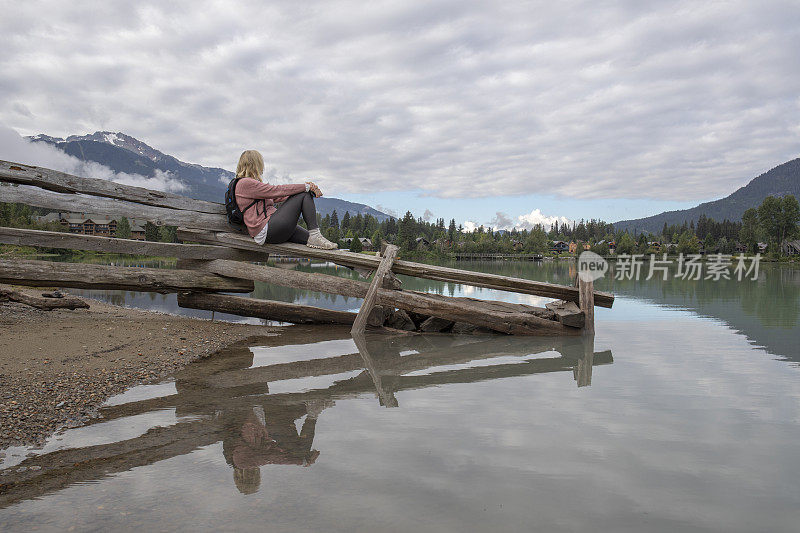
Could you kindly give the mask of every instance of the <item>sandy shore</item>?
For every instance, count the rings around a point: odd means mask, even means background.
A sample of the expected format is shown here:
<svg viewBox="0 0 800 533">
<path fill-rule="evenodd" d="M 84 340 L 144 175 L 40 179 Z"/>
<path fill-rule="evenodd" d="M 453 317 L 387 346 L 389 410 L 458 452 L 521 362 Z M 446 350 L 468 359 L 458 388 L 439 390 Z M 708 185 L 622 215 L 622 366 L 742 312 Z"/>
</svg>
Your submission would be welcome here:
<svg viewBox="0 0 800 533">
<path fill-rule="evenodd" d="M 109 397 L 137 384 L 158 381 L 197 358 L 205 356 L 235 342 L 279 333 L 280 328 L 205 320 L 125 308 L 88 299 L 90 309 L 42 311 L 20 303 L 0 302 L 0 449 L 16 444 L 33 444 L 41 442 L 60 427 L 75 427 L 95 416 L 96 408 Z M 42 290 L 14 288 L 33 295 L 40 295 Z"/>
</svg>

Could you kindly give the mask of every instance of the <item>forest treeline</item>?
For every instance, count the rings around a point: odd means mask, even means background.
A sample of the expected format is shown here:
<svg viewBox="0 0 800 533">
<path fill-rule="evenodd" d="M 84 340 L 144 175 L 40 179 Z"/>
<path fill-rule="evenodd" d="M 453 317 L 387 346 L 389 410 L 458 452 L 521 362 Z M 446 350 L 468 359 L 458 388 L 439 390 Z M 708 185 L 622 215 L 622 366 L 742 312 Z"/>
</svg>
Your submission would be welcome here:
<svg viewBox="0 0 800 533">
<path fill-rule="evenodd" d="M 360 238 L 366 238 L 377 247 L 381 241 L 397 244 L 404 255 L 470 253 L 552 253 L 557 243 L 579 243 L 578 252 L 583 251 L 585 245 L 604 256 L 614 250 L 616 254 L 673 252 L 678 253 L 733 253 L 738 250 L 750 252 L 767 251 L 779 255 L 782 242 L 800 238 L 800 206 L 794 196 L 788 195 L 781 198 L 768 196 L 759 207 L 746 210 L 741 221 L 716 221 L 703 215 L 698 220 L 678 225 L 664 225 L 660 234 L 642 233 L 638 235 L 616 230 L 612 224 L 599 220 L 583 220 L 570 224 L 555 223 L 550 229 L 540 225 L 527 229 L 496 230 L 490 227 L 479 226 L 474 231 L 467 231 L 453 219 L 447 222 L 442 218 L 430 221 L 417 218 L 409 211 L 400 219 L 391 218 L 381 221 L 368 214 L 333 213 L 319 218 L 320 228 L 328 239 L 357 251 L 363 246 Z M 20 204 L 0 203 L 0 225 L 57 231 L 69 231 L 66 227 L 56 222 L 39 223 L 37 217 L 46 211 Z M 145 240 L 177 242 L 176 229 L 170 226 L 158 226 L 148 222 L 145 226 Z M 130 238 L 130 226 L 126 218 L 118 219 L 117 237 Z"/>
</svg>

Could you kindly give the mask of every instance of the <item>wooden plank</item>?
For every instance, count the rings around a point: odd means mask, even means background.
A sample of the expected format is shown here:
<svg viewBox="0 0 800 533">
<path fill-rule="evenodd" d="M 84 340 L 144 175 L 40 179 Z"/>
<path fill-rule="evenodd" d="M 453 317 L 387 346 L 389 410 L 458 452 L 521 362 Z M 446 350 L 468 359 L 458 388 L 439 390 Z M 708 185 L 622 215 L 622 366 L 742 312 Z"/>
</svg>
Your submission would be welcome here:
<svg viewBox="0 0 800 533">
<path fill-rule="evenodd" d="M 584 335 L 594 335 L 595 331 L 594 324 L 594 307 L 595 303 L 594 299 L 595 293 L 593 287 L 593 281 L 590 279 L 587 281 L 582 278 L 579 273 L 578 278 L 578 286 L 580 293 L 580 298 L 579 303 L 581 311 L 585 314 L 585 324 L 583 329 Z"/>
<path fill-rule="evenodd" d="M 47 298 L 30 295 L 8 289 L 0 288 L 0 301 L 7 300 L 22 303 L 43 310 L 50 310 L 63 308 L 72 310 L 80 308 L 89 308 L 89 304 L 77 297 Z"/>
<path fill-rule="evenodd" d="M 379 266 L 375 272 L 364 299 L 361 307 L 351 329 L 351 335 L 360 335 L 364 332 L 368 317 L 376 302 L 378 291 L 383 285 L 385 275 L 389 271 L 398 252 L 398 247 L 393 245 L 388 245 L 383 254 Z"/>
<path fill-rule="evenodd" d="M 531 280 L 457 269 L 402 260 L 395 260 L 391 270 L 396 273 L 441 281 L 452 282 L 505 291 L 543 296 L 570 301 L 579 302 L 579 293 L 578 288 Z M 327 260 L 338 264 L 376 269 L 380 262 L 379 258 L 365 254 L 359 254 L 337 250 L 328 250 L 312 249 L 305 246 L 291 243 L 258 245 L 250 238 L 240 234 L 192 229 L 178 228 L 178 236 L 183 240 L 236 247 L 243 249 Z M 595 291 L 595 305 L 612 308 L 615 295 L 605 292 Z"/>
<path fill-rule="evenodd" d="M 457 322 L 466 322 L 505 333 L 533 335 L 574 335 L 580 331 L 539 315 L 550 311 L 520 304 L 490 302 L 467 298 L 457 298 L 411 291 L 379 288 L 377 292 L 377 303 Z M 195 269 L 215 273 L 233 278 L 241 278 L 270 283 L 288 287 L 325 292 L 361 298 L 365 297 L 369 286 L 364 282 L 322 274 L 317 274 L 224 260 L 213 260 L 180 264 Z"/>
<path fill-rule="evenodd" d="M 311 306 L 275 301 L 216 294 L 204 294 L 191 292 L 178 294 L 178 303 L 180 307 L 217 311 L 242 316 L 247 316 L 283 322 L 310 324 L 338 324 L 351 325 L 356 317 L 356 313 L 325 309 Z"/>
<path fill-rule="evenodd" d="M 122 216 L 147 220 L 157 225 L 164 225 L 193 227 L 226 232 L 232 229 L 225 216 L 200 212 L 144 205 L 136 203 L 108 198 L 58 193 L 33 187 L 0 184 L 0 202 L 16 202 L 32 206 L 63 211 L 83 213 L 94 213 L 113 216 Z"/>
<path fill-rule="evenodd" d="M 184 270 L 113 266 L 13 259 L 0 259 L 0 282 L 21 285 L 45 287 L 54 286 L 93 289 L 125 290 L 166 293 L 191 290 L 197 291 L 253 292 L 254 288 L 252 281 L 227 278 L 208 273 Z"/>
<path fill-rule="evenodd" d="M 99 236 L 84 235 L 68 233 L 15 228 L 0 227 L 0 243 L 34 247 L 99 251 L 113 253 L 152 256 L 197 259 L 227 259 L 237 261 L 264 261 L 269 256 L 260 253 L 220 246 L 155 242 Z"/>
<path fill-rule="evenodd" d="M 146 205 L 222 215 L 226 213 L 223 204 L 194 199 L 173 193 L 156 191 L 117 183 L 108 180 L 80 177 L 45 168 L 4 161 L 0 161 L 0 181 L 34 186 L 59 193 L 79 193 L 128 201 Z"/>
<path fill-rule="evenodd" d="M 585 315 L 574 302 L 557 301 L 545 304 L 546 308 L 554 312 L 557 319 L 560 323 L 568 326 L 582 328 L 585 324 Z"/>
</svg>

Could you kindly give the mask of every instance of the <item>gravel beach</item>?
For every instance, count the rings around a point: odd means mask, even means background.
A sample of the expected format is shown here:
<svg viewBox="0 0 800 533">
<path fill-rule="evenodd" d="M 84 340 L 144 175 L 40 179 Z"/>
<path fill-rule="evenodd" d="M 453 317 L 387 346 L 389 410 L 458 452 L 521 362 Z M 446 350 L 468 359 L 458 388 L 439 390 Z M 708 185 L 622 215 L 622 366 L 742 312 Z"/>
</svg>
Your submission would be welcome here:
<svg viewBox="0 0 800 533">
<path fill-rule="evenodd" d="M 19 444 L 39 444 L 60 428 L 78 426 L 95 416 L 96 410 L 109 396 L 119 393 L 136 384 L 158 382 L 196 358 L 203 357 L 235 342 L 277 334 L 281 328 L 204 320 L 126 308 L 87 299 L 90 309 L 43 311 L 20 303 L 0 301 L 0 449 Z M 19 291 L 39 296 L 42 290 L 13 288 Z"/>
</svg>

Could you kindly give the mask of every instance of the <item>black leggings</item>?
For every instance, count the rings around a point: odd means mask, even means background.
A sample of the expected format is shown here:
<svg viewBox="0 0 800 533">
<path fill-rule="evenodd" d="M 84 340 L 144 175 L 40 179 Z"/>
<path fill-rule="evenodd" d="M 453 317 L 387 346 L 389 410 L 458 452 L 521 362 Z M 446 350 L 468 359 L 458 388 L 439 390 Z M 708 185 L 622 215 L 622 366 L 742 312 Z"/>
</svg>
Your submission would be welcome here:
<svg viewBox="0 0 800 533">
<path fill-rule="evenodd" d="M 318 229 L 314 197 L 309 191 L 290 196 L 269 219 L 265 243 L 276 244 L 289 241 L 295 243 L 304 244 L 308 243 L 309 231 L 297 224 L 301 213 L 309 230 Z"/>
</svg>

